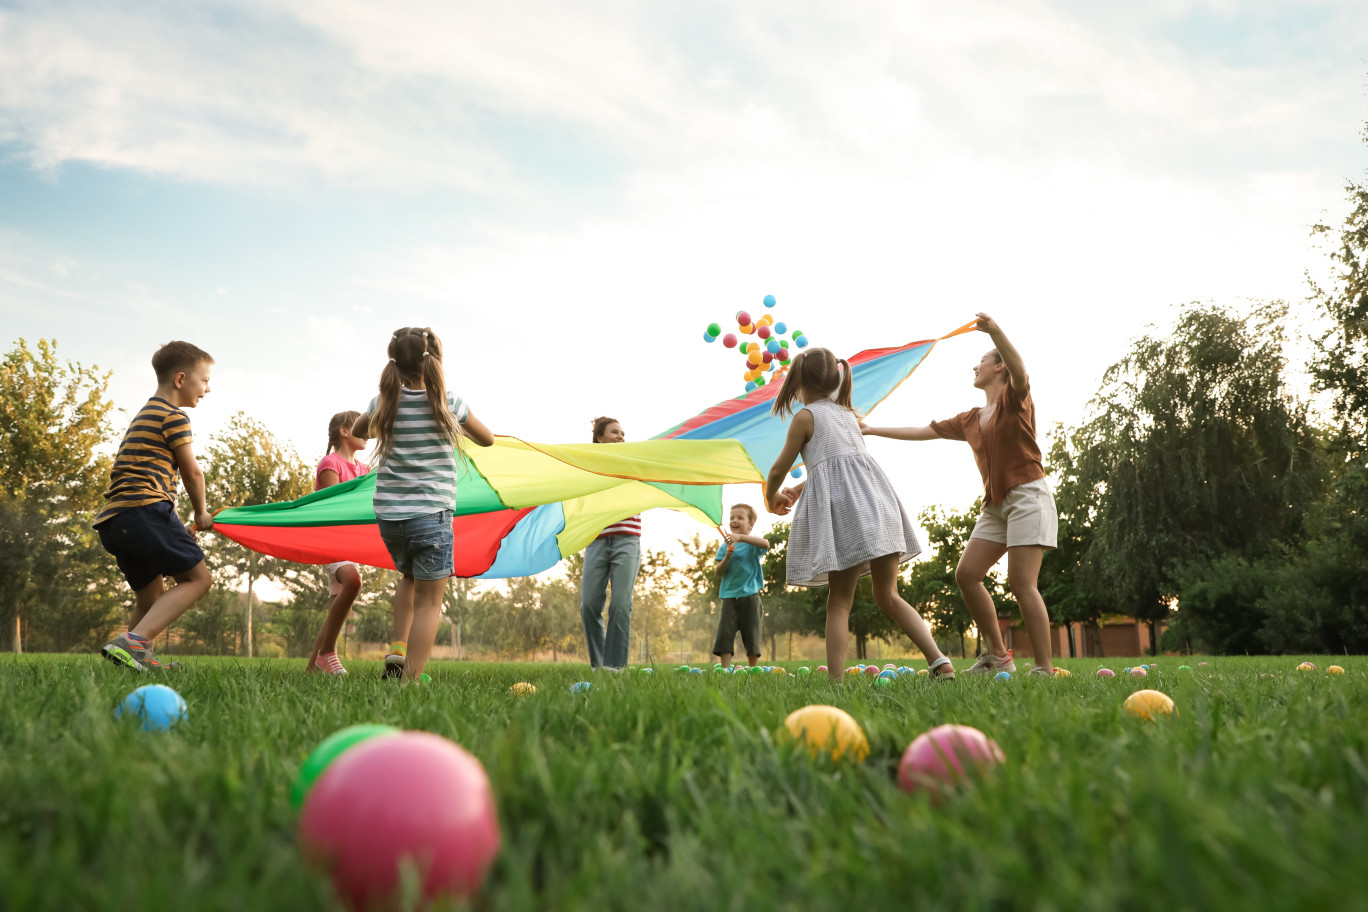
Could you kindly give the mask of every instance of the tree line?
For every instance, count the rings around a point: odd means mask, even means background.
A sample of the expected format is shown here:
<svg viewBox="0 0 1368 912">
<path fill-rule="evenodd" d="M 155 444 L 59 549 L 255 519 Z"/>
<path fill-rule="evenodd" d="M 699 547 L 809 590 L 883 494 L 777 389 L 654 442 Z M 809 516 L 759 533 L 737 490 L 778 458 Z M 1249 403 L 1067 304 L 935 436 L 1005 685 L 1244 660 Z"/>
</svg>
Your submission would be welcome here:
<svg viewBox="0 0 1368 912">
<path fill-rule="evenodd" d="M 1060 546 L 1045 557 L 1040 584 L 1054 622 L 1092 624 L 1118 614 L 1149 623 L 1151 648 L 1222 653 L 1368 652 L 1368 182 L 1347 186 L 1352 211 L 1341 226 L 1316 225 L 1314 234 L 1332 244 L 1330 279 L 1311 283 L 1307 303 L 1264 302 L 1242 313 L 1216 304 L 1193 303 L 1180 308 L 1171 328 L 1141 336 L 1107 372 L 1078 427 L 1057 426 L 1047 436 L 1047 464 L 1060 512 Z M 122 624 L 131 596 L 89 525 L 100 505 L 119 428 L 108 392 L 109 372 L 59 358 L 55 339 L 21 340 L 0 361 L 0 633 L 15 650 L 94 650 Z M 321 568 L 276 561 L 212 534 L 201 539 L 217 585 L 169 632 L 183 652 L 307 655 L 328 599 Z M 562 576 L 487 583 L 456 581 L 447 594 L 447 628 L 438 640 L 467 655 L 582 657 L 577 555 L 564 563 Z M 718 608 L 714 542 L 695 535 L 677 554 L 644 552 L 633 610 L 634 656 L 644 659 L 680 650 L 707 655 Z M 297 453 L 251 417 L 238 413 L 201 455 L 212 505 L 245 505 L 293 499 L 312 490 L 312 470 Z M 922 510 L 928 551 L 903 571 L 903 596 L 928 619 L 948 652 L 966 654 L 972 623 L 955 587 L 954 569 L 980 505 Z M 779 636 L 823 632 L 824 592 L 783 587 L 787 525 L 779 522 L 767 535 L 764 633 L 774 654 Z M 393 573 L 371 570 L 346 636 L 362 643 L 387 640 Z M 875 606 L 866 580 L 860 585 L 850 623 L 860 657 L 872 638 L 893 639 L 896 632 Z M 1308 359 L 1294 359 L 1288 317 L 1320 323 Z M 1000 580 L 989 587 L 1004 617 L 1015 609 Z M 257 588 L 267 580 L 286 596 L 263 604 Z"/>
</svg>

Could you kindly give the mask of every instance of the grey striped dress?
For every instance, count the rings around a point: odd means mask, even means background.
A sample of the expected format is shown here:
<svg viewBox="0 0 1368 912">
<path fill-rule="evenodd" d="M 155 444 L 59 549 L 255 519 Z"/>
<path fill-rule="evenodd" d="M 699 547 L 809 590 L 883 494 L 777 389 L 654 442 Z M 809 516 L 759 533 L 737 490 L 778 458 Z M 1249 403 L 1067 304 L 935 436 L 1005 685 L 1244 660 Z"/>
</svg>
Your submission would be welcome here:
<svg viewBox="0 0 1368 912">
<path fill-rule="evenodd" d="M 454 443 L 442 436 L 425 391 L 403 387 L 393 427 L 394 440 L 392 449 L 378 470 L 373 501 L 374 512 L 379 519 L 398 521 L 454 509 L 456 500 L 458 457 Z M 457 421 L 464 424 L 468 415 L 468 407 L 462 398 L 447 392 L 447 404 Z M 379 400 L 373 398 L 366 413 L 373 416 Z"/>
<path fill-rule="evenodd" d="M 923 550 L 919 540 L 886 474 L 867 452 L 855 415 L 830 399 L 808 404 L 814 423 L 813 435 L 801 453 L 809 477 L 793 513 L 786 551 L 787 583 L 792 586 L 825 585 L 830 572 L 859 567 L 861 576 L 870 573 L 869 560 L 897 553 L 904 564 Z"/>
</svg>

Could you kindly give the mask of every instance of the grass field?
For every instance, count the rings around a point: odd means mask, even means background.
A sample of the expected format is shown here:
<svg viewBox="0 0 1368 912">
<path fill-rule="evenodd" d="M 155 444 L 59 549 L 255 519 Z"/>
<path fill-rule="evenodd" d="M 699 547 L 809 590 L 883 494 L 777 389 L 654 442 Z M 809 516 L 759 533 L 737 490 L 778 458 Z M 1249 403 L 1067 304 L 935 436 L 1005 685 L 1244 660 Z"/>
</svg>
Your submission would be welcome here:
<svg viewBox="0 0 1368 912">
<path fill-rule="evenodd" d="M 377 721 L 444 734 L 481 758 L 492 780 L 505 842 L 476 908 L 544 910 L 593 909 L 1343 909 L 1368 907 L 1368 660 L 1313 657 L 1321 672 L 1297 674 L 1298 658 L 1200 658 L 1162 660 L 1157 678 L 1098 680 L 1095 660 L 1064 660 L 1072 678 L 936 683 L 921 677 L 879 690 L 860 679 L 835 687 L 823 678 L 686 676 L 661 667 L 653 677 L 600 674 L 588 698 L 567 693 L 569 683 L 590 677 L 586 666 L 434 663 L 431 686 L 402 690 L 379 678 L 379 664 L 356 662 L 342 681 L 301 674 L 298 662 L 196 659 L 162 680 L 183 693 L 189 717 L 171 733 L 143 733 L 110 711 L 141 679 L 91 657 L 24 656 L 0 660 L 0 909 L 331 909 L 327 879 L 300 863 L 289 791 L 297 766 L 320 739 L 346 724 Z M 938 806 L 898 791 L 894 779 L 900 754 L 913 736 L 943 721 L 975 725 L 997 740 L 1008 756 L 1000 773 Z M 850 711 L 870 737 L 867 762 L 835 769 L 775 737 L 787 712 L 809 703 L 831 703 Z M 1146 686 L 1169 692 L 1181 714 L 1171 721 L 1144 724 L 1121 711 L 1125 695 Z M 519 679 L 537 684 L 536 695 L 512 698 L 506 688 Z M 1349 671 L 1339 678 L 1323 672 L 1335 660 Z M 1115 670 L 1141 660 L 1107 659 Z"/>
</svg>

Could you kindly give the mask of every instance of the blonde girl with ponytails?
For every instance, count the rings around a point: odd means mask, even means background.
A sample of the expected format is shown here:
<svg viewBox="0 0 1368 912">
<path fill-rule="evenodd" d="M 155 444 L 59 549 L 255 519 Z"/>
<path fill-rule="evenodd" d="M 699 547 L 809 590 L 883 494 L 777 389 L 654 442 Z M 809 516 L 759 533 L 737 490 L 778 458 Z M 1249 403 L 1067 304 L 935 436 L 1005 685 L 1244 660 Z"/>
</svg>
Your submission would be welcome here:
<svg viewBox="0 0 1368 912">
<path fill-rule="evenodd" d="M 429 327 L 406 327 L 395 332 L 388 343 L 388 361 L 381 374 L 378 393 L 351 429 L 356 438 L 376 438 L 376 484 L 373 503 L 380 533 L 398 571 L 403 575 L 395 601 L 395 640 L 386 659 L 385 676 L 401 676 L 406 684 L 417 680 L 430 656 L 440 618 L 442 597 L 454 565 L 452 519 L 456 501 L 458 467 L 465 439 L 485 447 L 493 445 L 493 433 L 471 413 L 464 399 L 446 389 L 441 341 Z"/>
<path fill-rule="evenodd" d="M 914 529 L 884 471 L 868 454 L 851 402 L 852 378 L 849 364 L 822 347 L 799 353 L 774 402 L 773 414 L 793 417 L 784 447 L 768 473 L 765 490 L 766 506 L 778 516 L 793 512 L 786 552 L 788 586 L 828 586 L 826 634 L 827 664 L 832 681 L 843 680 L 851 611 L 857 583 L 863 575 L 872 575 L 874 597 L 879 609 L 906 633 L 928 661 L 931 675 L 939 680 L 954 680 L 954 668 L 940 650 L 923 618 L 898 594 L 898 569 L 922 550 Z M 780 484 L 801 454 L 808 476 L 803 484 L 780 492 Z"/>
</svg>

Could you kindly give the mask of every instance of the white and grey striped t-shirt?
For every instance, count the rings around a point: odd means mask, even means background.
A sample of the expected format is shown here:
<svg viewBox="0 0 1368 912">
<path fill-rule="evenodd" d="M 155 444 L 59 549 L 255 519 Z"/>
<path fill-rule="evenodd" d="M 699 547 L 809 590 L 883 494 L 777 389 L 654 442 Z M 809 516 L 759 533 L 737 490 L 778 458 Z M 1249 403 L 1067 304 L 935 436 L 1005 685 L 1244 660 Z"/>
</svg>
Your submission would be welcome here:
<svg viewBox="0 0 1368 912">
<path fill-rule="evenodd" d="M 377 472 L 373 506 L 376 517 L 387 520 L 403 520 L 455 508 L 458 459 L 454 442 L 445 439 L 437 424 L 425 390 L 412 390 L 401 386 L 401 395 L 395 418 L 393 447 Z M 447 403 L 458 422 L 464 424 L 468 415 L 468 406 L 462 398 L 448 391 Z M 371 401 L 366 414 L 373 415 L 378 405 L 378 398 Z"/>
</svg>

